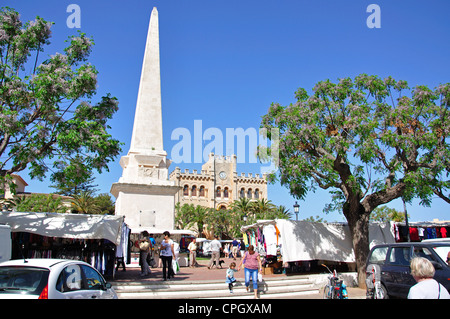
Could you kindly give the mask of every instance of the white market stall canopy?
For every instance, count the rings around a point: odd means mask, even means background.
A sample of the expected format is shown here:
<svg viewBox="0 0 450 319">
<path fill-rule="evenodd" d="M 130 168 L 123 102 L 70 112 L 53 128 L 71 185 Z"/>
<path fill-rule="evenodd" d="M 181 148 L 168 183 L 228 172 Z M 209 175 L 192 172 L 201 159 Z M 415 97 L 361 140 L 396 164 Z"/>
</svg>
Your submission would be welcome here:
<svg viewBox="0 0 450 319">
<path fill-rule="evenodd" d="M 134 234 L 139 234 L 144 231 L 146 231 L 150 234 L 155 234 L 153 235 L 159 234 L 163 234 L 166 230 L 167 232 L 168 230 L 172 237 L 172 235 L 187 235 L 194 236 L 195 234 L 196 233 L 190 230 L 178 229 L 161 229 L 153 227 L 141 227 L 137 228 L 134 228 L 130 231 Z"/>
<path fill-rule="evenodd" d="M 50 213 L 20 212 L 0 212 L 0 224 L 5 224 L 10 226 L 12 232 L 27 232 L 49 237 L 71 238 L 78 239 L 106 239 L 117 245 L 120 243 L 121 228 L 123 223 L 123 216 L 99 215 L 82 214 Z"/>
<path fill-rule="evenodd" d="M 277 219 L 260 221 L 255 224 L 242 227 L 240 231 L 245 232 L 251 229 L 262 228 L 268 225 L 274 225 L 279 229 L 282 257 L 284 262 L 290 262 L 304 260 L 326 260 L 342 262 L 355 262 L 355 260 L 349 226 L 344 223 L 319 223 L 304 221 L 298 221 Z M 371 223 L 369 226 L 369 239 L 370 247 L 378 244 L 389 243 L 395 243 L 395 240 L 390 223 Z"/>
</svg>

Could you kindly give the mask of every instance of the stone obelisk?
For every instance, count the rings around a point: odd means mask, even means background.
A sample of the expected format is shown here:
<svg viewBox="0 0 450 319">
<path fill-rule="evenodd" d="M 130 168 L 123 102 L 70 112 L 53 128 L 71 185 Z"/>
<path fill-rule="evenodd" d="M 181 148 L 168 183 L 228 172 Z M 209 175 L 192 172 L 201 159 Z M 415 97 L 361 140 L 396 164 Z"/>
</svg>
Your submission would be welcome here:
<svg viewBox="0 0 450 319">
<path fill-rule="evenodd" d="M 174 216 L 175 194 L 179 189 L 175 182 L 168 180 L 168 169 L 171 162 L 167 158 L 167 154 L 163 148 L 160 66 L 158 13 L 157 9 L 153 8 L 150 19 L 141 74 L 130 149 L 127 155 L 122 157 L 120 161 L 123 171 L 118 183 L 114 183 L 111 188 L 111 192 L 116 198 L 116 207 L 115 214 L 125 216 L 125 221 L 134 233 L 145 230 L 150 232 L 160 230 L 172 230 L 174 226 Z"/>
<path fill-rule="evenodd" d="M 153 8 L 151 15 L 148 31 L 145 51 L 142 68 L 136 108 L 134 124 L 130 150 L 130 153 L 148 153 L 152 151 L 163 151 L 162 123 L 160 69 L 159 36 L 158 13 L 157 9 Z"/>
</svg>

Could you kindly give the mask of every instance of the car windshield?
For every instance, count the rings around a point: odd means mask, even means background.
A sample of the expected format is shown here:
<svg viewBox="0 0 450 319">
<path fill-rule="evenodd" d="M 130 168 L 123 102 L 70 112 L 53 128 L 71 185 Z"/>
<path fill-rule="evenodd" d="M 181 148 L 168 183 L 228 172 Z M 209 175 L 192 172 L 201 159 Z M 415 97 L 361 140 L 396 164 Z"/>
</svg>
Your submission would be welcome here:
<svg viewBox="0 0 450 319">
<path fill-rule="evenodd" d="M 435 250 L 435 251 L 444 262 L 446 262 L 448 253 L 449 253 L 450 249 L 450 245 L 446 246 L 437 246 L 432 248 Z"/>
<path fill-rule="evenodd" d="M 13 293 L 24 294 L 39 295 L 47 284 L 49 273 L 48 269 L 33 267 L 11 266 L 0 267 L 0 294 L 9 294 Z"/>
<path fill-rule="evenodd" d="M 373 249 L 369 262 L 371 264 L 384 264 L 386 259 L 386 255 L 388 251 L 388 247 L 378 247 Z"/>
</svg>

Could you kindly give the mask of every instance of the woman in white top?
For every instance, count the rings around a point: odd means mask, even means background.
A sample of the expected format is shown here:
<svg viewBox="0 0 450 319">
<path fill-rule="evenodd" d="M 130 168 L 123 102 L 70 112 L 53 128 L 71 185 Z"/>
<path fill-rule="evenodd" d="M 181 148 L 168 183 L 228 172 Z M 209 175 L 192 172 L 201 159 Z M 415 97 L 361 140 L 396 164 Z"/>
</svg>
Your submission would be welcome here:
<svg viewBox="0 0 450 319">
<path fill-rule="evenodd" d="M 170 234 L 167 230 L 163 233 L 164 235 L 164 239 L 161 244 L 160 251 L 160 256 L 162 260 L 163 266 L 163 280 L 165 281 L 169 279 L 174 276 L 173 270 L 172 267 L 172 257 L 175 256 L 174 247 L 174 243 L 170 238 Z M 168 269 L 168 275 L 166 276 L 167 271 L 165 270 Z"/>
<path fill-rule="evenodd" d="M 435 269 L 432 263 L 428 259 L 421 257 L 417 257 L 412 259 L 410 264 L 411 270 L 411 274 L 417 282 L 417 284 L 411 287 L 408 295 L 408 299 L 450 299 L 450 296 L 446 288 L 433 279 L 435 273 Z"/>
</svg>

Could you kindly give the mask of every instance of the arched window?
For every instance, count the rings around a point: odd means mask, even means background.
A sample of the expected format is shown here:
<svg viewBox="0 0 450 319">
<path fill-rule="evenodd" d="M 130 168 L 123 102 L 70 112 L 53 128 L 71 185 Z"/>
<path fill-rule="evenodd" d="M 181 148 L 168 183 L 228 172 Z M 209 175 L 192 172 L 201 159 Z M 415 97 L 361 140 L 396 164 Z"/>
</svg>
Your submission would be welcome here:
<svg viewBox="0 0 450 319">
<path fill-rule="evenodd" d="M 197 196 L 197 188 L 195 185 L 193 187 L 192 185 L 191 196 Z"/>
<path fill-rule="evenodd" d="M 219 187 L 217 187 L 216 192 L 216 197 L 220 198 L 221 196 L 221 188 Z"/>
<path fill-rule="evenodd" d="M 245 198 L 245 189 L 243 188 L 241 188 L 240 193 L 240 198 Z"/>
<path fill-rule="evenodd" d="M 224 196 L 222 197 L 227 198 L 229 197 L 229 194 L 228 187 L 225 187 L 224 190 Z"/>
<path fill-rule="evenodd" d="M 188 185 L 185 185 L 183 189 L 183 196 L 189 196 L 189 189 Z"/>
<path fill-rule="evenodd" d="M 227 209 L 225 205 L 221 205 L 220 208 L 220 210 L 226 210 Z"/>
<path fill-rule="evenodd" d="M 247 198 L 252 199 L 252 189 L 248 189 L 247 196 Z"/>
<path fill-rule="evenodd" d="M 259 189 L 255 189 L 255 199 L 259 199 L 259 194 L 260 196 L 259 192 Z"/>
<path fill-rule="evenodd" d="M 205 195 L 205 188 L 204 186 L 200 186 L 199 192 L 199 196 L 202 197 L 206 196 Z"/>
</svg>

